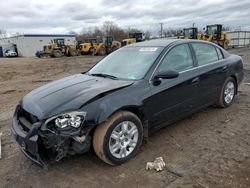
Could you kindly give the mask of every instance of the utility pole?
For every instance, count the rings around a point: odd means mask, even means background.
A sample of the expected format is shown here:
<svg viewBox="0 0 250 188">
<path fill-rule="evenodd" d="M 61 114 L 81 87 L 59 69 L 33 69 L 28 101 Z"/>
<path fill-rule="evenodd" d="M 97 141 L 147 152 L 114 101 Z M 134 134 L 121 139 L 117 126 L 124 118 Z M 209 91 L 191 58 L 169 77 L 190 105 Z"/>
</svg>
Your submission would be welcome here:
<svg viewBox="0 0 250 188">
<path fill-rule="evenodd" d="M 162 39 L 163 33 L 163 23 L 160 23 L 161 30 L 160 31 L 160 36 Z"/>
</svg>

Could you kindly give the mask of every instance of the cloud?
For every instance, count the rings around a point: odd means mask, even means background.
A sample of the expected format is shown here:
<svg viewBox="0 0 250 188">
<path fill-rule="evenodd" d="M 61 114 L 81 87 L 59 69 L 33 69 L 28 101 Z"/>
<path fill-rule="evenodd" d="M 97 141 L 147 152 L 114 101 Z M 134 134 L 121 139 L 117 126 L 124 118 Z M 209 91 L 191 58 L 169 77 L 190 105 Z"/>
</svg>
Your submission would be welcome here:
<svg viewBox="0 0 250 188">
<path fill-rule="evenodd" d="M 1 2 L 0 21 L 0 28 L 4 29 L 13 34 L 17 32 L 22 33 L 66 33 L 70 31 L 80 31 L 88 29 L 90 27 L 101 26 L 105 20 L 110 20 L 116 22 L 121 28 L 135 27 L 139 29 L 149 30 L 155 32 L 159 32 L 159 23 L 164 23 L 164 28 L 179 28 L 191 26 L 194 22 L 200 29 L 209 24 L 220 23 L 235 28 L 240 26 L 243 28 L 250 28 L 250 0 L 209 0 L 188 0 L 184 1 L 168 0 L 146 0 L 142 1 L 130 0 L 93 0 L 89 1 L 75 0 L 56 0 L 52 1 L 48 0 L 39 1 L 21 0 L 9 0 Z"/>
</svg>

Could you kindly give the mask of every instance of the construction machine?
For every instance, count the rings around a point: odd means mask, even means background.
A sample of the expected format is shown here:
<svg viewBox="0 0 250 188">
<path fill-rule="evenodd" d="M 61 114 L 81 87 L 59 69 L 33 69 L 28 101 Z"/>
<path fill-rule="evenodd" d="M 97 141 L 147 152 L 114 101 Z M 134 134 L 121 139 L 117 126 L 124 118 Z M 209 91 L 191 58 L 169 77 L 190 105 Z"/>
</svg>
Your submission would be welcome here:
<svg viewBox="0 0 250 188">
<path fill-rule="evenodd" d="M 132 32 L 134 33 L 129 33 L 129 38 L 122 40 L 121 45 L 122 46 L 124 46 L 136 43 L 136 42 L 140 42 L 145 41 L 145 34 L 141 32 Z"/>
<path fill-rule="evenodd" d="M 94 54 L 99 47 L 100 49 L 100 43 L 98 43 L 96 38 L 89 38 L 87 39 L 86 39 L 84 43 L 80 44 L 80 50 L 82 55 L 94 55 Z"/>
<path fill-rule="evenodd" d="M 203 36 L 203 35 L 202 33 L 198 33 L 198 28 L 196 27 L 192 27 L 188 28 L 184 28 L 182 32 L 184 34 L 182 35 L 177 37 L 180 39 L 196 39 L 201 40 Z"/>
<path fill-rule="evenodd" d="M 220 24 L 215 24 L 213 25 L 207 25 L 206 28 L 206 33 L 202 36 L 202 40 L 204 40 L 216 43 L 217 44 L 225 49 L 229 48 L 228 47 L 228 45 L 231 41 L 232 40 L 228 38 L 227 33 L 228 32 L 222 31 L 222 25 Z"/>
<path fill-rule="evenodd" d="M 111 53 L 116 50 L 120 48 L 121 46 L 121 42 L 117 41 L 114 40 L 112 36 L 106 36 L 103 38 L 103 42 L 96 51 L 97 54 L 100 55 L 105 55 Z"/>
<path fill-rule="evenodd" d="M 182 33 L 184 34 L 180 36 L 178 36 L 178 38 L 183 39 L 197 39 L 198 37 L 198 31 L 197 27 L 191 27 L 189 28 L 184 28 Z"/>
<path fill-rule="evenodd" d="M 105 36 L 102 42 L 97 42 L 97 39 L 93 38 L 91 39 L 87 39 L 87 42 L 84 43 L 80 45 L 81 52 L 82 54 L 97 55 L 102 55 L 102 56 L 110 53 L 120 48 L 121 47 L 121 43 L 119 41 L 115 41 L 114 42 L 113 37 L 109 36 Z"/>
<path fill-rule="evenodd" d="M 66 56 L 74 56 L 78 55 L 77 48 L 76 50 L 76 45 L 65 45 L 64 39 L 53 39 L 50 44 L 46 45 L 43 47 L 43 51 L 38 51 L 36 54 L 36 56 L 40 58 L 47 57 L 61 57 L 65 55 Z"/>
</svg>

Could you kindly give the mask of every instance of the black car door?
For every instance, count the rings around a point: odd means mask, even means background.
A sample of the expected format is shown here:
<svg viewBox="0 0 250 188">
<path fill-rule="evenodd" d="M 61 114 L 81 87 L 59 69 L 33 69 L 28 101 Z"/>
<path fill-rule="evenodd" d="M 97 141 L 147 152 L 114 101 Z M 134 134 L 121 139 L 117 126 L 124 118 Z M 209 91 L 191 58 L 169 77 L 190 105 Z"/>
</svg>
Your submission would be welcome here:
<svg viewBox="0 0 250 188">
<path fill-rule="evenodd" d="M 199 73 L 194 67 L 194 63 L 192 54 L 190 48 L 188 44 L 182 44 L 172 48 L 165 56 L 160 63 L 153 75 L 150 84 L 152 95 L 148 100 L 146 104 L 148 108 L 152 118 L 150 124 L 154 127 L 165 125 L 167 122 L 171 122 L 187 113 L 192 109 L 196 108 L 196 94 L 198 90 L 199 78 Z M 175 78 L 169 79 L 161 79 L 157 85 L 154 81 L 154 77 L 158 72 L 166 70 L 174 70 L 179 72 L 179 76 Z"/>
<path fill-rule="evenodd" d="M 200 74 L 200 80 L 199 99 L 200 99 L 199 103 L 202 105 L 206 105 L 214 103 L 217 99 L 220 94 L 221 89 L 224 82 L 226 78 L 226 74 L 228 69 L 228 66 L 226 60 L 224 59 L 220 49 L 212 45 L 204 43 L 192 43 L 192 47 L 193 47 L 197 62 L 199 66 L 197 68 Z"/>
</svg>

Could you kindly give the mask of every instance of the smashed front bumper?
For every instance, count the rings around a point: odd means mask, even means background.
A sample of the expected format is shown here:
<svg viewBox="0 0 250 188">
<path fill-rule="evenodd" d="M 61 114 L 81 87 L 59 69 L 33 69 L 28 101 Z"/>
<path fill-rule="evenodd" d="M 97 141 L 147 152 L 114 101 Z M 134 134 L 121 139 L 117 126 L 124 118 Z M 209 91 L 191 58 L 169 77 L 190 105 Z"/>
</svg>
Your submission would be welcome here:
<svg viewBox="0 0 250 188">
<path fill-rule="evenodd" d="M 19 124 L 17 117 L 17 112 L 19 107 L 18 106 L 14 114 L 11 131 L 15 138 L 19 146 L 19 147 L 26 157 L 30 159 L 30 160 L 46 169 L 48 167 L 47 166 L 44 159 L 39 155 L 38 144 L 38 131 L 42 124 L 42 122 L 38 122 L 32 125 L 31 129 L 30 130 L 27 134 L 24 132 Z"/>
<path fill-rule="evenodd" d="M 77 141 L 77 135 L 73 135 L 71 134 L 67 135 L 63 134 L 54 134 L 43 132 L 42 133 L 41 128 L 44 122 L 43 121 L 39 121 L 30 125 L 28 130 L 24 130 L 21 119 L 18 112 L 19 112 L 21 108 L 19 104 L 16 109 L 14 114 L 11 131 L 15 138 L 21 150 L 27 158 L 28 158 L 33 162 L 47 170 L 49 162 L 58 161 L 67 155 L 71 155 L 88 152 L 91 145 L 91 140 L 90 136 L 86 136 L 86 138 L 83 142 Z"/>
</svg>

